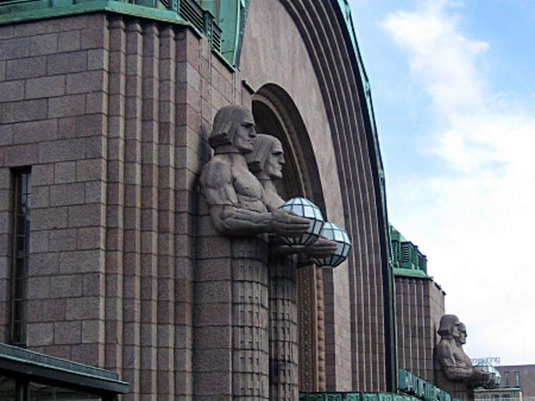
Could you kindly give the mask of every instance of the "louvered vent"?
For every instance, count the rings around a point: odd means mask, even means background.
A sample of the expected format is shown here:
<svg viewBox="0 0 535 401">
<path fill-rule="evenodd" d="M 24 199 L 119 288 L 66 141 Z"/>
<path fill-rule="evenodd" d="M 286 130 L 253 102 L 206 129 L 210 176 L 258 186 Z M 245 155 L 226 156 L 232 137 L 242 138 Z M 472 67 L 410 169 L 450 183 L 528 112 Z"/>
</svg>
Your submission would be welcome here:
<svg viewBox="0 0 535 401">
<path fill-rule="evenodd" d="M 204 27 L 203 18 L 203 11 L 201 7 L 193 0 L 180 0 L 179 7 L 179 13 L 180 17 L 189 22 L 196 28 L 201 32 L 205 31 Z"/>
</svg>

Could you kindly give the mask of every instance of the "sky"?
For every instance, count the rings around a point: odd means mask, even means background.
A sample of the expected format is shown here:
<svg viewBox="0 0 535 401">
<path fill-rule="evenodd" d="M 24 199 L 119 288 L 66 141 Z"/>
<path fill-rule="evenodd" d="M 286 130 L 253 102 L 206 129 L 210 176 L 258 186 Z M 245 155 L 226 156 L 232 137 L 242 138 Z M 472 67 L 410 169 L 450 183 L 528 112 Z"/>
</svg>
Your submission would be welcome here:
<svg viewBox="0 0 535 401">
<path fill-rule="evenodd" d="M 500 365 L 535 364 L 535 122 L 535 0 L 350 0 L 356 36 L 370 83 L 385 174 L 389 221 L 428 258 L 428 272 L 446 293 L 446 313 L 456 315 L 467 325 L 468 337 L 464 350 L 471 358 L 500 357 Z"/>
</svg>

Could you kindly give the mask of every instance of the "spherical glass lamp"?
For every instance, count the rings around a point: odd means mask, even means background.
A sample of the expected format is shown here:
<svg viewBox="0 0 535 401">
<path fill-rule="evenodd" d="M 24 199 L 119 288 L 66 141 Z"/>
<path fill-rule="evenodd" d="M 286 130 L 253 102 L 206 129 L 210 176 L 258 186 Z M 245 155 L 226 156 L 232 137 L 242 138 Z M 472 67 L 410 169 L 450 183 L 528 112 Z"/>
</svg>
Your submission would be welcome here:
<svg viewBox="0 0 535 401">
<path fill-rule="evenodd" d="M 488 381 L 482 386 L 485 388 L 490 389 L 495 388 L 499 386 L 501 381 L 501 375 L 499 371 L 492 365 L 487 362 L 483 361 L 478 364 L 472 367 L 476 369 L 482 370 L 490 374 Z"/>
<path fill-rule="evenodd" d="M 311 222 L 307 233 L 299 237 L 281 237 L 285 243 L 293 247 L 304 247 L 310 245 L 318 239 L 325 221 L 319 208 L 308 199 L 297 197 L 289 200 L 279 207 L 279 210 L 290 212 L 302 217 L 309 219 Z"/>
<path fill-rule="evenodd" d="M 337 243 L 337 249 L 333 254 L 327 257 L 317 258 L 311 258 L 311 261 L 320 266 L 336 267 L 346 260 L 352 245 L 348 235 L 346 231 L 334 223 L 326 222 L 323 227 L 321 235 L 326 238 Z"/>
</svg>

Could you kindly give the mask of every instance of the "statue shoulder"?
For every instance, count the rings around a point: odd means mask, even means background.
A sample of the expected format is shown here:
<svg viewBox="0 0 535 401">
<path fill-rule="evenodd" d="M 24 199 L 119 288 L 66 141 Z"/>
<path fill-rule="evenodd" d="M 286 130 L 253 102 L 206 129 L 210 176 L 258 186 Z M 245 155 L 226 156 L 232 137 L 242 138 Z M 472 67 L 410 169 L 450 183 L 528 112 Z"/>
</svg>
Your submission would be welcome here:
<svg viewBox="0 0 535 401">
<path fill-rule="evenodd" d="M 212 159 L 205 165 L 201 174 L 201 182 L 202 186 L 213 187 L 224 185 L 232 181 L 232 167 L 231 163 L 223 159 L 216 157 Z"/>
</svg>

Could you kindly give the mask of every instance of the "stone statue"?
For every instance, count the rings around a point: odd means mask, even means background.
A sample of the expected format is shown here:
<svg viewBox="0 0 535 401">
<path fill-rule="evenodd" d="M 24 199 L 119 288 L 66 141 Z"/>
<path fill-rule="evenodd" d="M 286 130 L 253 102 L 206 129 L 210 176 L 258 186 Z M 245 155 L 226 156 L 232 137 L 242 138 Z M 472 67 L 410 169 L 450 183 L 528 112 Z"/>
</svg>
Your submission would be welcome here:
<svg viewBox="0 0 535 401">
<path fill-rule="evenodd" d="M 438 333 L 442 337 L 436 348 L 436 354 L 437 360 L 446 378 L 451 381 L 455 382 L 462 381 L 472 388 L 485 385 L 490 380 L 490 374 L 479 369 L 474 369 L 471 360 L 464 352 L 463 346 L 466 342 L 466 328 L 464 324 L 460 322 L 458 317 L 454 315 L 444 315 L 441 319 Z"/>
<path fill-rule="evenodd" d="M 214 151 L 214 156 L 206 165 L 203 170 L 200 179 L 203 192 L 210 207 L 210 214 L 215 227 L 221 234 L 242 236 L 260 233 L 273 233 L 285 236 L 299 236 L 306 232 L 310 224 L 308 220 L 286 212 L 267 207 L 265 199 L 265 191 L 259 180 L 250 172 L 244 155 L 253 151 L 253 140 L 256 136 L 253 117 L 250 111 L 242 106 L 227 106 L 220 109 L 216 114 L 213 125 L 213 130 L 209 138 L 209 142 Z"/>
<path fill-rule="evenodd" d="M 264 192 L 264 199 L 267 209 L 272 212 L 277 211 L 279 207 L 285 203 L 278 193 L 275 185 L 275 181 L 283 177 L 282 170 L 285 163 L 283 147 L 281 143 L 276 137 L 266 134 L 257 134 L 253 141 L 253 151 L 247 154 L 246 157 L 250 171 L 254 173 L 263 186 Z M 287 246 L 283 246 L 280 242 L 276 244 L 277 240 L 272 238 L 272 250 L 281 254 L 288 254 L 297 253 L 299 257 L 299 264 L 307 264 L 310 257 L 323 257 L 331 255 L 337 248 L 336 243 L 325 238 L 321 237 L 316 241 L 307 247 L 299 252 Z"/>
<path fill-rule="evenodd" d="M 316 253 L 322 256 L 329 255 L 337 249 L 336 243 L 321 237 L 312 244 L 303 249 L 297 250 L 285 244 L 276 236 L 270 236 L 268 265 L 269 271 L 269 299 L 270 353 L 269 357 L 270 371 L 270 401 L 297 400 L 299 388 L 298 379 L 298 349 L 297 340 L 298 334 L 297 325 L 297 275 L 296 266 L 310 264 L 309 259 Z M 274 182 L 283 177 L 282 170 L 285 163 L 283 147 L 281 143 L 276 137 L 265 134 L 258 134 L 253 141 L 253 151 L 246 155 L 246 159 L 251 170 L 261 183 L 264 190 L 264 201 L 268 211 L 274 212 L 286 202 L 278 193 Z M 287 256 L 297 254 L 297 258 L 288 258 Z"/>
</svg>

